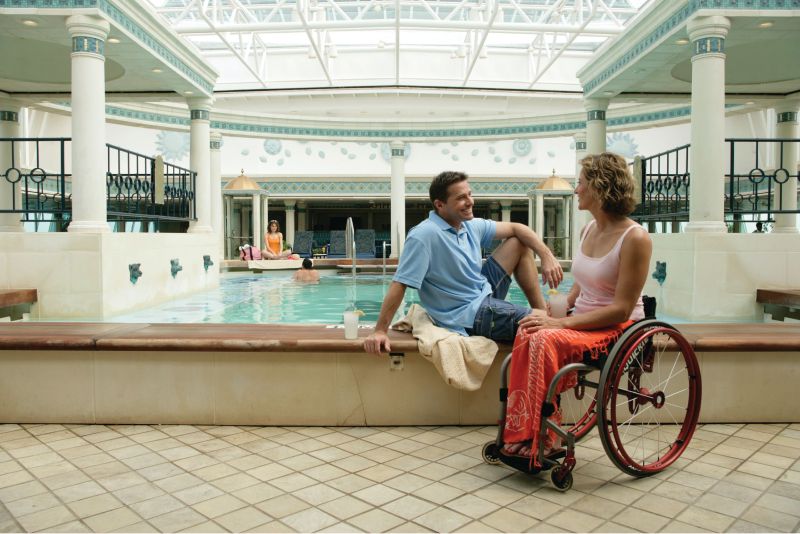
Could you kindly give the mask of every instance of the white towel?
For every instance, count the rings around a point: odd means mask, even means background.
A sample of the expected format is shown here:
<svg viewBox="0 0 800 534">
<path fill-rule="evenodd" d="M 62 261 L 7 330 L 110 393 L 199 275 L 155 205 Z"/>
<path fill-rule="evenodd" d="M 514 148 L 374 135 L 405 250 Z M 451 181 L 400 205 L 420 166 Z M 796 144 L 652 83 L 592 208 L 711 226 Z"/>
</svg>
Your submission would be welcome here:
<svg viewBox="0 0 800 534">
<path fill-rule="evenodd" d="M 431 361 L 447 384 L 460 389 L 471 391 L 479 389 L 491 365 L 498 350 L 497 344 L 488 338 L 477 336 L 463 336 L 444 328 L 434 325 L 424 308 L 414 303 L 404 318 L 392 325 L 392 329 L 409 332 L 418 340 L 418 348 L 423 357 Z"/>
</svg>

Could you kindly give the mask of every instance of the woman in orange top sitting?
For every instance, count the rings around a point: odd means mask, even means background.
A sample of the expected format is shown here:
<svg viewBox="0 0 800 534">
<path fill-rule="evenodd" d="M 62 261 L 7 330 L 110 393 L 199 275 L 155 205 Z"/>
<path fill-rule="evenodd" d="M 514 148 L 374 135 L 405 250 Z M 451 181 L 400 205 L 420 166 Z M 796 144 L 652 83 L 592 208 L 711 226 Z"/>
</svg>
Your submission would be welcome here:
<svg viewBox="0 0 800 534">
<path fill-rule="evenodd" d="M 279 224 L 277 220 L 270 220 L 268 226 L 268 230 L 264 237 L 266 248 L 263 252 L 263 256 L 267 259 L 286 259 L 293 252 L 289 249 L 283 251 L 283 236 L 280 230 Z"/>
</svg>

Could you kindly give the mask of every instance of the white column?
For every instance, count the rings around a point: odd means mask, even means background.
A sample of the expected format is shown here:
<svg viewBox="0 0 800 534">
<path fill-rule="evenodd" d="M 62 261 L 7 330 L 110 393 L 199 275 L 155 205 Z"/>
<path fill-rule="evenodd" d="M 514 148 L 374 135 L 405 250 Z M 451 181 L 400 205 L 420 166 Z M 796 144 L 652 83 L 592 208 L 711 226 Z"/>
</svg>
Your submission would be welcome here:
<svg viewBox="0 0 800 534">
<path fill-rule="evenodd" d="M 776 196 L 774 205 L 784 210 L 797 210 L 798 160 L 798 142 L 784 142 L 782 158 L 780 149 L 776 145 L 776 168 L 781 169 L 776 175 L 776 179 L 785 181 L 780 191 L 775 183 Z M 798 108 L 800 104 L 797 100 L 783 102 L 775 107 L 777 121 L 776 132 L 776 138 L 789 138 L 794 139 L 798 138 Z M 798 233 L 797 220 L 797 214 L 776 214 L 773 232 L 784 233 Z"/>
<path fill-rule="evenodd" d="M 511 222 L 511 208 L 512 202 L 509 200 L 502 200 L 499 202 L 501 210 L 501 222 Z"/>
<path fill-rule="evenodd" d="M 571 209 L 572 201 L 572 197 L 568 196 L 564 196 L 562 199 L 564 238 L 564 247 L 562 248 L 564 256 L 564 259 L 572 259 L 571 250 L 571 244 L 570 239 L 573 234 L 573 230 L 571 226 L 572 220 Z"/>
<path fill-rule="evenodd" d="M 262 246 L 261 224 L 262 220 L 261 209 L 261 196 L 258 192 L 252 195 L 252 238 L 253 236 L 252 245 L 260 249 L 266 248 L 265 243 Z"/>
<path fill-rule="evenodd" d="M 728 232 L 724 220 L 724 179 L 726 159 L 725 150 L 725 64 L 724 43 L 730 24 L 730 20 L 722 16 L 694 17 L 688 22 L 687 27 L 693 46 L 692 67 L 690 178 L 690 220 L 686 227 L 686 232 Z"/>
<path fill-rule="evenodd" d="M 269 214 L 268 203 L 268 196 L 263 193 L 260 196 L 261 207 L 260 212 L 261 213 L 260 224 L 261 229 L 262 229 L 260 238 L 263 240 L 263 235 L 268 229 Z M 263 248 L 266 248 L 267 243 L 263 242 Z"/>
<path fill-rule="evenodd" d="M 571 244 L 572 257 L 574 258 L 579 246 L 581 231 L 591 218 L 590 212 L 578 210 L 576 197 L 573 197 L 573 209 L 571 210 L 572 224 L 572 234 L 573 238 Z M 587 156 L 587 135 L 580 133 L 574 136 L 576 152 L 576 165 L 574 185 L 577 186 L 582 167 L 580 161 Z"/>
<path fill-rule="evenodd" d="M 210 156 L 210 116 L 209 118 L 212 101 L 210 98 L 199 97 L 187 99 L 190 112 L 190 168 L 197 173 L 195 186 L 196 220 L 190 225 L 189 232 L 197 233 L 212 232 L 211 211 L 212 200 L 211 195 Z"/>
<path fill-rule="evenodd" d="M 219 254 L 224 258 L 224 229 L 222 199 L 221 172 L 221 153 L 222 135 L 218 132 L 212 132 L 210 135 L 210 177 L 211 189 L 210 193 L 211 199 L 211 223 L 212 231 L 218 236 Z"/>
<path fill-rule="evenodd" d="M 233 254 L 233 243 L 231 238 L 233 234 L 233 198 L 229 195 L 224 195 L 224 201 L 225 213 L 224 230 L 225 258 L 239 257 Z"/>
<path fill-rule="evenodd" d="M 0 143 L 0 209 L 19 209 L 21 205 L 20 186 L 21 169 L 20 152 L 19 147 L 8 141 Z M 0 99 L 0 138 L 11 138 L 20 137 L 19 118 L 20 105 L 11 99 Z M 0 232 L 19 232 L 24 231 L 20 213 L 0 213 Z"/>
<path fill-rule="evenodd" d="M 544 195 L 538 192 L 535 196 L 535 227 L 534 231 L 538 234 L 540 238 L 544 239 Z"/>
<path fill-rule="evenodd" d="M 286 215 L 285 242 L 293 245 L 295 238 L 295 210 L 296 200 L 285 200 L 284 202 Z"/>
<path fill-rule="evenodd" d="M 297 201 L 297 231 L 307 231 L 307 204 L 303 201 Z"/>
<path fill-rule="evenodd" d="M 390 143 L 391 155 L 391 204 L 390 213 L 391 229 L 390 233 L 391 237 L 391 257 L 399 257 L 402 252 L 405 239 L 405 162 L 404 143 L 401 141 L 393 141 Z"/>
<path fill-rule="evenodd" d="M 107 214 L 105 112 L 105 95 L 104 46 L 110 27 L 104 19 L 89 15 L 74 15 L 67 18 L 66 25 L 72 40 L 71 65 L 71 100 L 72 120 L 71 145 L 72 167 L 72 217 L 68 232 L 108 233 Z"/>
<path fill-rule="evenodd" d="M 606 113 L 609 103 L 608 99 L 602 99 L 588 98 L 584 100 L 584 106 L 587 112 L 586 131 L 586 135 L 585 140 L 587 145 L 585 150 L 590 154 L 599 154 L 606 151 Z"/>
</svg>

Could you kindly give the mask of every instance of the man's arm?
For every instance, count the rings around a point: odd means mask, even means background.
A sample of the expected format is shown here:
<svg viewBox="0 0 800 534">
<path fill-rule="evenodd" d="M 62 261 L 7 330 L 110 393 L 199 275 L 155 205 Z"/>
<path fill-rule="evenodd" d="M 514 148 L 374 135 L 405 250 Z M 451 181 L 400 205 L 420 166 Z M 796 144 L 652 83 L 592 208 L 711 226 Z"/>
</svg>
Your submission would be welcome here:
<svg viewBox="0 0 800 534">
<path fill-rule="evenodd" d="M 378 320 L 373 333 L 364 340 L 364 348 L 366 352 L 377 354 L 381 353 L 383 347 L 387 353 L 391 350 L 388 335 L 388 330 L 391 320 L 402 302 L 406 290 L 406 286 L 399 282 L 393 281 L 390 285 L 384 298 L 381 308 Z"/>
<path fill-rule="evenodd" d="M 516 237 L 519 241 L 532 250 L 541 259 L 541 265 L 542 281 L 553 287 L 557 287 L 563 279 L 563 270 L 560 264 L 553 254 L 538 235 L 526 226 L 519 223 L 501 222 L 496 222 L 495 239 L 505 239 L 511 237 Z"/>
</svg>

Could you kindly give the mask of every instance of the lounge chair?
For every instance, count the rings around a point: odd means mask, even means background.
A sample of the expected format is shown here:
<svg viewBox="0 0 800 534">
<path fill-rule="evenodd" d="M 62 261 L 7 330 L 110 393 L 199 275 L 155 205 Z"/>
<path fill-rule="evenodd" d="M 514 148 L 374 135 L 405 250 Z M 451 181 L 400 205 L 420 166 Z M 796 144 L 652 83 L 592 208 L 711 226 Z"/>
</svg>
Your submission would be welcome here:
<svg viewBox="0 0 800 534">
<path fill-rule="evenodd" d="M 341 230 L 332 230 L 330 233 L 330 242 L 327 257 L 330 258 L 346 258 L 346 246 L 345 231 Z"/>
<path fill-rule="evenodd" d="M 356 258 L 376 258 L 375 231 L 371 229 L 360 229 L 355 231 L 356 253 Z"/>
<path fill-rule="evenodd" d="M 295 233 L 294 242 L 291 250 L 302 258 L 310 258 L 312 255 L 313 235 L 313 231 L 299 231 Z"/>
</svg>

